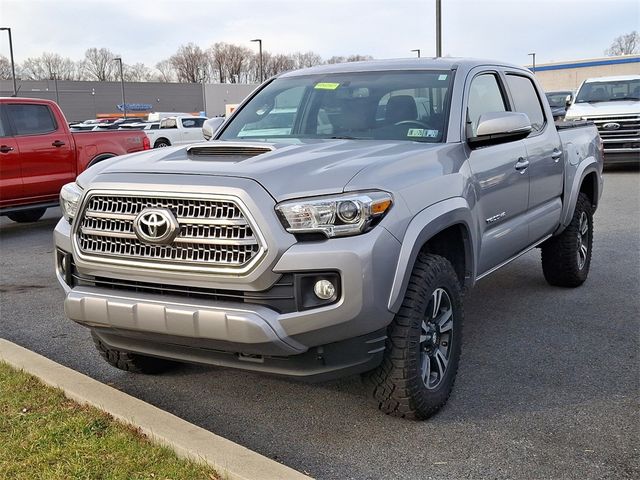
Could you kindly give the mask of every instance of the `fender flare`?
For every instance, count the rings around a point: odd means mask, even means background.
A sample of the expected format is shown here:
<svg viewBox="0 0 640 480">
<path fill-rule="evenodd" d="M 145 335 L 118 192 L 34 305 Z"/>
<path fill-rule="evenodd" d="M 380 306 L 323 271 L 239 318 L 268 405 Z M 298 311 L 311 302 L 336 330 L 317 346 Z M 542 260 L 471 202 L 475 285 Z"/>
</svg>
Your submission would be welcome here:
<svg viewBox="0 0 640 480">
<path fill-rule="evenodd" d="M 555 234 L 561 233 L 571 221 L 575 209 L 580 188 L 587 175 L 595 173 L 598 180 L 594 186 L 594 197 L 597 204 L 601 195 L 602 187 L 602 180 L 599 163 L 595 157 L 589 157 L 577 165 L 573 175 L 567 175 L 565 181 L 565 192 L 564 205 L 560 221 L 560 225 Z"/>
<path fill-rule="evenodd" d="M 88 168 L 104 160 L 117 156 L 117 154 L 108 152 L 106 152 L 98 155 L 91 159 L 92 160 L 88 163 L 87 168 Z"/>
<path fill-rule="evenodd" d="M 467 273 L 465 284 L 471 284 L 474 279 L 476 250 L 476 231 L 473 227 L 474 223 L 470 208 L 466 200 L 461 197 L 454 197 L 435 204 L 421 211 L 411 220 L 403 238 L 388 303 L 388 309 L 395 313 L 400 309 L 414 264 L 419 253 L 425 243 L 443 230 L 454 225 L 462 224 L 467 229 L 467 238 L 465 238 L 465 269 Z"/>
</svg>

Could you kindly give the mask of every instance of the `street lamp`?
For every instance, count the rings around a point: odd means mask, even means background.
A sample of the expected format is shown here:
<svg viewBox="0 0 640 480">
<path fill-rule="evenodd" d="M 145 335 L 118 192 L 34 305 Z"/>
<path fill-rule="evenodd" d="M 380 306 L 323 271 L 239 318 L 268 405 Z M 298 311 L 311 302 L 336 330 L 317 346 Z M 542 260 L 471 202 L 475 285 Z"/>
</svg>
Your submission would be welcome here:
<svg viewBox="0 0 640 480">
<path fill-rule="evenodd" d="M 536 53 L 534 52 L 527 54 L 530 56 L 532 56 L 532 71 L 535 75 L 536 67 L 536 61 L 535 63 Z"/>
<path fill-rule="evenodd" d="M 0 27 L 0 32 L 5 30 L 8 32 L 9 42 L 10 56 L 12 72 L 13 86 L 13 96 L 16 97 L 17 95 L 17 90 L 15 70 L 14 56 L 13 54 L 12 39 L 11 28 L 7 27 Z"/>
<path fill-rule="evenodd" d="M 419 49 L 412 49 L 411 52 L 416 52 L 417 54 L 417 58 L 420 58 L 421 56 L 421 50 Z"/>
<path fill-rule="evenodd" d="M 123 73 L 123 67 L 122 58 L 120 57 L 115 57 L 113 60 L 118 62 L 119 64 L 120 73 L 121 87 L 122 96 L 123 112 L 123 118 L 126 119 L 127 117 L 126 112 L 125 91 Z"/>
<path fill-rule="evenodd" d="M 263 69 L 263 62 L 262 43 L 262 39 L 254 39 L 249 41 L 254 42 L 258 42 L 259 46 L 259 58 L 260 78 L 260 82 L 261 84 L 264 80 Z"/>
<path fill-rule="evenodd" d="M 442 40 L 441 17 L 441 0 L 436 0 L 436 57 L 442 57 Z"/>
</svg>

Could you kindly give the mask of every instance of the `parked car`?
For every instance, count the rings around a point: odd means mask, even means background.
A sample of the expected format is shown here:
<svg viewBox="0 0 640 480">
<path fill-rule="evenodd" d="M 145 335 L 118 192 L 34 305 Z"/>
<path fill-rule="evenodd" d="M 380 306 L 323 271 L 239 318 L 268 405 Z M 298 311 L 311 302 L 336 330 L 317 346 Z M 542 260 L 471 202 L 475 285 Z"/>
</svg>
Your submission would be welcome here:
<svg viewBox="0 0 640 480">
<path fill-rule="evenodd" d="M 57 277 L 66 294 L 65 311 L 69 318 L 91 329 L 97 349 L 109 364 L 130 372 L 159 373 L 175 361 L 203 363 L 311 379 L 367 372 L 379 408 L 389 414 L 422 420 L 434 414 L 448 399 L 457 372 L 462 343 L 463 290 L 535 247 L 542 248 L 542 271 L 549 284 L 575 288 L 587 280 L 592 252 L 593 216 L 602 191 L 602 149 L 596 127 L 583 121 L 555 126 L 547 100 L 529 69 L 497 62 L 446 58 L 364 62 L 322 66 L 283 74 L 265 83 L 240 106 L 209 142 L 105 162 L 84 173 L 61 191 L 64 216 L 55 229 Z M 294 112 L 282 126 L 282 98 Z M 500 370 L 500 352 L 487 352 L 487 357 Z M 423 98 L 431 99 L 422 111 L 416 105 Z M 383 117 L 377 118 L 380 104 L 385 104 Z M 498 323 L 500 305 L 493 305 Z"/>
<path fill-rule="evenodd" d="M 138 122 L 136 123 L 131 123 L 120 125 L 119 129 L 128 129 L 149 130 L 155 130 L 159 129 L 160 122 Z"/>
<path fill-rule="evenodd" d="M 590 121 L 595 123 L 604 143 L 605 164 L 640 164 L 640 75 L 626 75 L 622 76 L 593 78 L 585 80 L 579 88 L 575 101 L 568 110 L 565 119 L 570 120 L 581 119 Z"/>
<path fill-rule="evenodd" d="M 159 122 L 163 119 L 172 117 L 185 116 L 190 116 L 190 114 L 185 112 L 152 112 L 147 115 L 147 121 Z"/>
<path fill-rule="evenodd" d="M 62 185 L 74 180 L 76 176 L 90 166 L 114 156 L 148 149 L 150 145 L 144 132 L 75 132 L 69 130 L 65 117 L 56 103 L 46 100 L 10 97 L 0 99 L 0 215 L 5 215 L 16 222 L 29 222 L 38 220 L 48 208 L 58 204 L 59 193 Z"/>
<path fill-rule="evenodd" d="M 202 131 L 202 126 L 206 119 L 205 117 L 186 116 L 181 116 L 177 117 L 172 117 L 161 119 L 159 129 L 146 131 L 153 148 L 159 148 L 197 142 L 203 140 Z"/>
<path fill-rule="evenodd" d="M 570 106 L 573 101 L 574 94 L 572 91 L 565 90 L 559 91 L 546 92 L 546 96 L 551 108 L 553 117 L 556 120 L 562 120 L 566 113 L 566 109 Z"/>
</svg>

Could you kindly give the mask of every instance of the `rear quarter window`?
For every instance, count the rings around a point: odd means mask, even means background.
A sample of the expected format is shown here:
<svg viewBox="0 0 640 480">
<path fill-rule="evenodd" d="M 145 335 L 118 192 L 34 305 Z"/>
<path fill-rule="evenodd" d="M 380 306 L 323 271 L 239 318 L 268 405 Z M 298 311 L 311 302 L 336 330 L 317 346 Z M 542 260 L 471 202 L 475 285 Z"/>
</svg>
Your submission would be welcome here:
<svg viewBox="0 0 640 480">
<path fill-rule="evenodd" d="M 43 134 L 53 132 L 57 130 L 57 125 L 53 114 L 47 105 L 27 104 L 7 104 L 7 110 L 8 116 L 14 128 L 16 135 L 28 135 Z"/>
<path fill-rule="evenodd" d="M 541 103 L 533 83 L 529 78 L 519 75 L 507 74 L 507 81 L 514 103 L 514 110 L 518 112 L 527 114 L 531 123 L 532 127 L 534 133 L 543 130 L 545 123 L 545 119 Z"/>
</svg>

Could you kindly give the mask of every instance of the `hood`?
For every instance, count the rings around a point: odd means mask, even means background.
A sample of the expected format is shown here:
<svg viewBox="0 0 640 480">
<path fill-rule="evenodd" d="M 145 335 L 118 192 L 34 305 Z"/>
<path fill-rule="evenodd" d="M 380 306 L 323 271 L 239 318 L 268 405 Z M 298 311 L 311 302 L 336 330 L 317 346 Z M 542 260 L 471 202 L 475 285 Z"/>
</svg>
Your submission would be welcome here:
<svg viewBox="0 0 640 480">
<path fill-rule="evenodd" d="M 576 117 L 607 116 L 611 116 L 635 114 L 640 114 L 640 101 L 628 100 L 620 101 L 585 103 L 575 103 L 570 106 L 567 112 L 567 117 Z"/>
<path fill-rule="evenodd" d="M 85 186 L 99 175 L 101 180 L 109 180 L 104 177 L 113 174 L 196 175 L 238 177 L 256 180 L 278 201 L 292 198 L 341 192 L 350 180 L 362 170 L 375 164 L 400 160 L 435 149 L 444 145 L 404 141 L 346 140 L 314 140 L 295 144 L 267 144 L 260 142 L 236 142 L 214 141 L 187 146 L 156 149 L 145 152 L 113 158 L 100 163 L 89 169 L 78 178 L 80 185 Z M 248 157 L 230 154 L 224 155 L 193 155 L 194 150 L 209 148 L 265 148 L 273 150 Z"/>
</svg>

